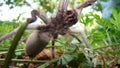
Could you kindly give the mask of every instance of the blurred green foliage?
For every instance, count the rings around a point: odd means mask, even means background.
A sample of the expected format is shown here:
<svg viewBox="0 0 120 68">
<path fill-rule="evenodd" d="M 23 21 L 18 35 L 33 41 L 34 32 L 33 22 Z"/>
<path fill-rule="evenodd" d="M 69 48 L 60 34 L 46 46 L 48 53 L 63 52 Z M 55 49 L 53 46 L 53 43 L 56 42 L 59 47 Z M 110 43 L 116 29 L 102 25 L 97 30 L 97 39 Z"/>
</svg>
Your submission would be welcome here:
<svg viewBox="0 0 120 68">
<path fill-rule="evenodd" d="M 13 21 L 14 22 L 4 21 L 0 21 L 0 36 L 1 36 L 5 34 L 10 31 L 19 26 L 19 24 Z"/>
<path fill-rule="evenodd" d="M 119 27 L 120 20 L 119 22 L 120 12 L 118 10 L 114 9 L 112 9 L 112 15 L 111 15 L 112 17 L 106 21 L 105 19 L 96 14 L 90 12 L 89 14 L 82 15 L 81 19 L 80 21 L 85 24 L 86 29 L 90 28 L 92 29 L 89 31 L 90 30 L 86 30 L 87 35 L 91 45 L 94 52 L 99 54 L 99 56 L 103 56 L 103 55 L 105 56 L 101 59 L 97 59 L 98 61 L 105 60 L 103 61 L 102 61 L 104 65 L 99 68 L 105 68 L 109 66 L 111 60 L 113 60 L 116 56 L 120 56 L 120 38 L 119 40 L 120 36 L 120 25 Z M 116 63 L 120 63 L 120 60 L 117 60 Z M 90 27 L 94 27 L 92 28 Z"/>
<path fill-rule="evenodd" d="M 96 10 L 97 10 L 102 12 L 102 16 L 107 20 L 111 17 L 112 13 L 112 9 L 114 8 L 118 11 L 120 11 L 120 0 L 99 0 L 97 4 L 95 5 L 97 5 Z"/>
</svg>

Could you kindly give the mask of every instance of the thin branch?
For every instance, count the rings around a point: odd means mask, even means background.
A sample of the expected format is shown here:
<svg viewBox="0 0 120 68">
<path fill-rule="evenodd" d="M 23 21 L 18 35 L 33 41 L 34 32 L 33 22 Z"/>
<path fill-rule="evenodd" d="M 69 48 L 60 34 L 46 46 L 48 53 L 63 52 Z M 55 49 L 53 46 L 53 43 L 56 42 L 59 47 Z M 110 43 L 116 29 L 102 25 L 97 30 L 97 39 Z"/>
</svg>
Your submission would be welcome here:
<svg viewBox="0 0 120 68">
<path fill-rule="evenodd" d="M 37 68 L 45 68 L 49 66 L 49 65 L 58 61 L 60 59 L 58 58 L 54 58 L 56 59 L 52 59 L 52 60 L 47 62 Z"/>
<path fill-rule="evenodd" d="M 10 32 L 0 37 L 0 42 L 1 42 L 11 37 L 15 34 L 16 34 L 16 33 L 20 27 L 19 27 L 17 28 L 16 28 Z M 33 24 L 29 24 L 26 29 L 31 30 L 38 30 L 42 27 L 44 27 L 44 25 Z"/>
<path fill-rule="evenodd" d="M 8 53 L 8 49 L 5 50 L 7 51 L 0 52 L 0 54 L 7 54 Z M 18 49 L 16 50 L 14 51 L 16 52 L 25 51 L 25 49 Z"/>
<path fill-rule="evenodd" d="M 12 59 L 11 62 L 22 63 L 44 63 L 49 61 L 47 60 L 31 60 L 19 59 Z M 0 59 L 0 63 L 3 63 L 5 60 L 6 59 Z"/>
<path fill-rule="evenodd" d="M 119 56 L 115 56 L 114 60 L 112 60 L 109 64 L 110 68 L 115 68 L 115 67 L 119 60 Z"/>
<path fill-rule="evenodd" d="M 97 50 L 106 48 L 111 47 L 116 47 L 120 45 L 120 44 L 111 44 L 109 45 L 108 45 L 100 47 L 93 49 L 95 52 Z"/>
<path fill-rule="evenodd" d="M 15 33 L 16 34 L 17 31 L 20 27 L 17 28 L 8 33 L 3 36 L 0 37 L 0 42 L 1 42 L 7 39 L 8 38 L 12 37 Z"/>
</svg>

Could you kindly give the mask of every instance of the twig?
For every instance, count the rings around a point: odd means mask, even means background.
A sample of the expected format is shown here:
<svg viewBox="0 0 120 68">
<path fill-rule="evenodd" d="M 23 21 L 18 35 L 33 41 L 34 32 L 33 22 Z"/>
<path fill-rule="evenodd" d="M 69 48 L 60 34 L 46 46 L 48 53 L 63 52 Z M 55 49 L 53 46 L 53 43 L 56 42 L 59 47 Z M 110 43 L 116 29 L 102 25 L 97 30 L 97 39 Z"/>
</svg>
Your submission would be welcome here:
<svg viewBox="0 0 120 68">
<path fill-rule="evenodd" d="M 16 33 L 19 28 L 19 27 L 15 29 L 1 37 L 0 38 L 0 42 L 2 42 L 3 40 L 7 40 L 5 39 L 12 37 L 15 33 L 16 35 Z"/>
<path fill-rule="evenodd" d="M 58 58 L 56 58 L 52 60 L 47 62 L 37 68 L 45 68 L 51 64 L 56 62 L 60 59 Z"/>
<path fill-rule="evenodd" d="M 104 46 L 93 49 L 95 51 L 101 49 L 103 49 L 108 47 L 112 47 L 116 46 L 116 47 L 120 45 L 120 44 L 113 44 L 105 46 Z"/>
<path fill-rule="evenodd" d="M 119 59 L 119 57 L 117 56 L 115 56 L 114 60 L 112 60 L 109 64 L 110 68 L 115 68 L 116 65 Z"/>
<path fill-rule="evenodd" d="M 11 59 L 11 62 L 22 63 L 44 63 L 50 61 L 48 60 L 31 60 L 19 59 Z M 0 59 L 0 63 L 3 63 L 5 60 L 6 59 Z"/>
<path fill-rule="evenodd" d="M 26 50 L 24 49 L 17 49 L 19 50 L 15 50 L 15 52 L 18 52 Z M 8 52 L 8 48 L 7 50 L 6 48 L 7 51 L 1 52 L 0 53 L 1 54 L 7 54 Z"/>
<path fill-rule="evenodd" d="M 17 28 L 16 28 L 10 32 L 0 37 L 0 42 L 1 42 L 11 37 L 15 34 L 16 34 L 16 33 L 20 27 L 19 27 Z M 29 24 L 26 29 L 31 30 L 40 30 L 38 29 L 42 27 L 42 25 L 39 25 Z"/>
</svg>

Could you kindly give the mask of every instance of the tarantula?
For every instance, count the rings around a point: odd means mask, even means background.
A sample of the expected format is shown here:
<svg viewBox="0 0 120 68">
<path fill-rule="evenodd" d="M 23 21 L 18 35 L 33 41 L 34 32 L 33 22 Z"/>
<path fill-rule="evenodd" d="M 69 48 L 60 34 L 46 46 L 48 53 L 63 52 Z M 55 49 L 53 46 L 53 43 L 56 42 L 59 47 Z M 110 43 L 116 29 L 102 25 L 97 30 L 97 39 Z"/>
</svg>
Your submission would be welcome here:
<svg viewBox="0 0 120 68">
<path fill-rule="evenodd" d="M 75 32 L 70 29 L 69 28 L 77 22 L 83 8 L 84 8 L 88 6 L 97 1 L 98 0 L 87 0 L 73 9 L 71 10 L 67 10 L 68 4 L 69 4 L 69 0 L 60 0 L 58 7 L 58 8 L 57 12 L 55 16 L 51 16 L 51 18 L 47 18 L 47 16 L 40 12 L 41 11 L 35 10 L 31 11 L 31 14 L 32 18 L 28 18 L 26 22 L 28 23 L 32 23 L 32 22 L 36 21 L 37 17 L 38 17 L 43 20 L 43 21 L 46 25 L 37 26 L 35 29 L 36 29 L 28 38 L 26 42 L 26 51 L 27 55 L 29 55 L 31 57 L 35 57 L 38 53 L 42 51 L 49 42 L 52 37 L 52 45 L 54 46 L 55 43 L 55 39 L 59 38 L 58 37 L 58 35 L 65 35 L 67 33 L 74 36 L 75 35 L 71 34 Z M 4 41 L 7 37 L 8 38 L 17 32 L 18 28 L 12 31 L 8 34 L 4 36 L 0 37 L 0 43 L 3 39 Z M 85 33 L 84 32 L 80 32 L 82 36 L 83 40 L 83 41 L 86 45 L 87 48 L 90 48 L 89 42 L 86 39 Z M 52 53 L 54 59 L 54 47 L 53 48 L 52 46 Z M 33 25 L 32 27 L 34 27 Z M 29 29 L 29 26 L 28 27 Z"/>
<path fill-rule="evenodd" d="M 66 14 L 62 14 L 61 16 L 59 15 L 53 18 L 54 17 L 52 17 L 50 22 L 47 24 L 43 26 L 38 27 L 38 32 L 37 30 L 38 34 L 39 34 L 38 38 L 42 40 L 38 40 L 38 42 L 34 42 L 38 44 L 37 45 L 33 44 L 32 46 L 30 42 L 26 42 L 28 43 L 25 45 L 27 45 L 26 50 L 27 50 L 27 54 L 30 56 L 34 56 L 40 52 L 42 50 L 43 50 L 44 47 L 48 44 L 49 40 L 45 41 L 45 40 L 50 38 L 53 37 L 53 39 L 57 39 L 58 35 L 61 34 L 59 35 L 64 35 L 69 31 L 69 27 L 70 27 L 75 24 L 76 24 L 77 20 L 77 14 L 75 10 L 68 10 L 67 9 Z M 26 20 L 29 22 L 34 22 L 36 18 L 36 14 L 37 15 L 40 13 L 36 10 L 33 10 L 31 13 L 33 14 L 31 19 Z M 45 38 L 41 39 L 43 38 L 39 38 L 41 36 Z M 34 37 L 30 38 L 30 39 L 34 39 L 32 38 Z M 26 40 L 29 41 L 31 40 Z M 35 48 L 34 50 L 32 49 Z M 35 38 L 35 35 L 34 36 Z M 35 47 L 32 47 L 33 46 Z"/>
<path fill-rule="evenodd" d="M 83 8 L 88 6 L 95 2 L 97 0 L 88 0 L 82 3 L 82 4 L 75 8 L 71 10 L 67 10 L 67 5 L 68 7 L 69 0 L 60 0 L 58 8 L 58 10 L 55 16 L 52 16 L 52 17 L 48 19 L 45 15 L 41 14 L 40 14 L 38 10 L 33 10 L 31 13 L 32 18 L 28 18 L 27 21 L 27 22 L 31 22 L 30 23 L 35 21 L 37 19 L 36 15 L 37 16 L 42 19 L 45 23 L 46 25 L 41 26 L 37 27 L 38 30 L 32 33 L 28 39 L 26 43 L 26 51 L 29 56 L 33 57 L 37 55 L 37 54 L 43 50 L 50 40 L 52 37 L 52 45 L 54 46 L 55 42 L 55 39 L 59 38 L 58 37 L 58 35 L 65 35 L 67 33 L 71 34 L 71 30 L 68 28 L 75 24 L 77 23 L 75 22 L 77 22 L 81 12 Z M 83 39 L 85 43 L 87 48 L 90 48 L 90 46 L 87 40 L 86 41 L 86 36 L 82 33 L 83 35 Z M 52 56 L 54 59 L 54 47 L 53 47 L 52 48 Z M 32 39 L 34 40 L 31 40 Z"/>
</svg>

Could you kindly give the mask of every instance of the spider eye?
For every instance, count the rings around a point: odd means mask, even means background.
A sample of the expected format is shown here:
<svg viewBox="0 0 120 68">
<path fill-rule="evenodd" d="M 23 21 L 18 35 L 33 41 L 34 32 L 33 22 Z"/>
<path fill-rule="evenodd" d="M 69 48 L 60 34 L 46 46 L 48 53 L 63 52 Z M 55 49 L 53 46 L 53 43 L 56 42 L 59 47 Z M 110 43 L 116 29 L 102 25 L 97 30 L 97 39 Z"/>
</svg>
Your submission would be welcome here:
<svg viewBox="0 0 120 68">
<path fill-rule="evenodd" d="M 72 13 L 73 12 L 69 10 L 68 12 L 67 10 L 67 15 L 71 15 Z"/>
</svg>

